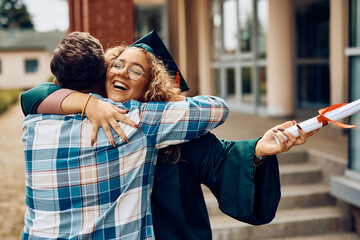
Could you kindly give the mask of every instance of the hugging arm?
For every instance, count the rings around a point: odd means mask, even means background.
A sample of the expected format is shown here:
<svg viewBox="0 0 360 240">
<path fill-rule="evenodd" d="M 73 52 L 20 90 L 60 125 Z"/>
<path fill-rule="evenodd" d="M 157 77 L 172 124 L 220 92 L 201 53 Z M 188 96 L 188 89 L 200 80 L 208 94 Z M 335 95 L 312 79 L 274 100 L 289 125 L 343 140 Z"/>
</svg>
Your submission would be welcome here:
<svg viewBox="0 0 360 240">
<path fill-rule="evenodd" d="M 183 101 L 171 102 L 154 102 L 142 103 L 140 106 L 140 124 L 143 132 L 151 143 L 155 145 L 158 149 L 188 141 L 201 136 L 220 125 L 226 120 L 229 111 L 226 103 L 222 98 L 211 96 L 198 96 L 189 98 L 187 98 Z"/>
<path fill-rule="evenodd" d="M 127 111 L 127 110 L 119 108 L 109 103 L 100 100 L 94 97 L 88 98 L 88 94 L 78 92 L 67 89 L 64 89 L 52 83 L 42 83 L 29 90 L 21 95 L 21 104 L 24 115 L 33 114 L 64 114 L 81 113 L 86 101 L 88 101 L 84 112 L 89 119 L 93 124 L 91 139 L 92 145 L 97 138 L 98 128 L 102 127 L 110 143 L 114 146 L 116 146 L 110 127 L 114 129 L 117 134 L 126 142 L 127 138 L 125 134 L 116 121 L 120 121 L 138 129 L 138 125 L 124 115 Z"/>
</svg>

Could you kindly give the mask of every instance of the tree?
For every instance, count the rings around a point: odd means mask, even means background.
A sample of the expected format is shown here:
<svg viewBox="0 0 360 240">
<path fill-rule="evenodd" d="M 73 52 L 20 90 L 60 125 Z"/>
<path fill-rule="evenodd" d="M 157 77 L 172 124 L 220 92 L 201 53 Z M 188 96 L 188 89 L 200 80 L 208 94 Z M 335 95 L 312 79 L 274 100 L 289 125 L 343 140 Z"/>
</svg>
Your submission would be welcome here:
<svg viewBox="0 0 360 240">
<path fill-rule="evenodd" d="M 34 26 L 30 15 L 28 11 L 27 10 L 26 5 L 20 0 L 0 0 L 0 28 L 5 29 L 19 29 L 17 28 L 24 29 L 34 29 Z"/>
</svg>

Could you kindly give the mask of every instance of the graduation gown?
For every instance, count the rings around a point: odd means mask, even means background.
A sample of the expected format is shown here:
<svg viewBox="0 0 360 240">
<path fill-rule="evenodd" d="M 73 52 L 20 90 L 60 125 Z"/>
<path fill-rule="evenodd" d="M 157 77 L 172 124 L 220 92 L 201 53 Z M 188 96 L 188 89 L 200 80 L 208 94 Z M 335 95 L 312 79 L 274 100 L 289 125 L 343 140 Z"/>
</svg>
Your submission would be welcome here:
<svg viewBox="0 0 360 240">
<path fill-rule="evenodd" d="M 181 145 L 181 161 L 175 164 L 158 160 L 156 167 L 151 201 L 154 229 L 156 239 L 211 239 L 211 230 L 207 210 L 202 191 L 201 184 L 207 185 L 218 201 L 220 210 L 226 214 L 236 219 L 254 225 L 267 224 L 274 218 L 280 199 L 280 186 L 278 164 L 276 156 L 269 157 L 266 161 L 254 169 L 253 161 L 255 144 L 259 139 L 239 141 L 218 140 L 213 134 L 210 133 L 202 137 Z"/>
</svg>

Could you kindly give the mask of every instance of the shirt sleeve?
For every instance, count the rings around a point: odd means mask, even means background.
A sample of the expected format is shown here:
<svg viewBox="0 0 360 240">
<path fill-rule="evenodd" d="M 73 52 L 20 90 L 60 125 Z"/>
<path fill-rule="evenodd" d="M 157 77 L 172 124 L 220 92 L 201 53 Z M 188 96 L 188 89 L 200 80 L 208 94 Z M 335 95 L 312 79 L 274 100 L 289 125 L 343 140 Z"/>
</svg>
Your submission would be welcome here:
<svg viewBox="0 0 360 240">
<path fill-rule="evenodd" d="M 52 83 L 46 82 L 47 83 L 42 83 L 29 90 L 25 92 L 21 95 L 21 107 L 24 114 L 26 116 L 29 114 L 35 114 L 37 113 L 37 109 L 41 102 L 48 96 L 54 92 L 62 88 Z"/>
<path fill-rule="evenodd" d="M 221 124 L 226 120 L 228 113 L 228 107 L 225 101 L 221 98 L 210 96 L 199 96 L 191 98 L 187 98 L 183 101 L 173 102 L 164 102 L 160 103 L 152 102 L 140 104 L 140 121 L 143 132 L 148 138 L 150 142 L 160 149 L 171 145 L 175 145 L 202 136 Z"/>
<path fill-rule="evenodd" d="M 269 157 L 265 162 L 254 169 L 254 150 L 258 139 L 236 141 L 218 140 L 212 133 L 205 136 L 182 145 L 182 153 L 190 165 L 194 175 L 198 176 L 199 182 L 205 184 L 212 192 L 217 199 L 221 211 L 230 216 L 236 219 L 253 225 L 257 225 L 269 223 L 275 216 L 280 199 L 280 182 L 278 164 L 276 156 Z"/>
</svg>

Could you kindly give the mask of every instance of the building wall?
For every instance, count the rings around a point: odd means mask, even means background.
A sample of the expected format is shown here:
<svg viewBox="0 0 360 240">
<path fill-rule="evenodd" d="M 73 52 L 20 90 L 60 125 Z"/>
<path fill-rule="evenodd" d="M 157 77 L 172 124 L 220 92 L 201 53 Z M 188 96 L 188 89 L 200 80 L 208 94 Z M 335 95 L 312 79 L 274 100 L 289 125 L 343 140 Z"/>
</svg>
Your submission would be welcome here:
<svg viewBox="0 0 360 240">
<path fill-rule="evenodd" d="M 87 32 L 99 39 L 105 49 L 125 42 L 130 45 L 135 39 L 134 4 L 133 0 L 104 0 L 100 1 L 94 0 L 68 0 L 69 8 L 69 32 L 76 31 L 82 31 Z"/>
<path fill-rule="evenodd" d="M 203 94 L 212 94 L 216 92 L 212 81 L 210 52 L 211 46 L 210 38 L 211 34 L 211 0 L 201 0 L 197 1 L 185 0 L 167 0 L 169 16 L 169 46 L 190 88 L 188 95 Z M 295 114 L 296 108 L 294 61 L 294 53 L 295 49 L 294 38 L 294 16 L 293 1 L 285 0 L 269 1 L 269 25 L 267 43 L 267 104 L 266 115 L 273 116 L 291 116 Z M 134 1 L 138 4 L 146 4 L 145 1 L 133 0 L 106 0 L 102 1 L 88 0 L 69 0 L 70 30 L 88 31 L 102 42 L 105 48 L 125 41 L 129 43 L 134 42 Z M 347 88 L 348 64 L 344 52 L 347 42 L 347 22 L 346 7 L 341 1 L 329 0 L 331 13 L 330 25 L 330 66 L 331 86 L 330 91 L 331 103 L 346 102 L 347 98 L 348 86 Z"/>
<path fill-rule="evenodd" d="M 2 51 L 0 54 L 1 67 L 0 80 L 0 88 L 21 88 L 25 89 L 33 87 L 38 84 L 47 80 L 52 75 L 50 69 L 49 63 L 51 59 L 51 54 L 45 51 Z M 25 73 L 25 60 L 30 60 L 33 59 L 38 59 L 38 71 L 35 73 Z"/>
</svg>

